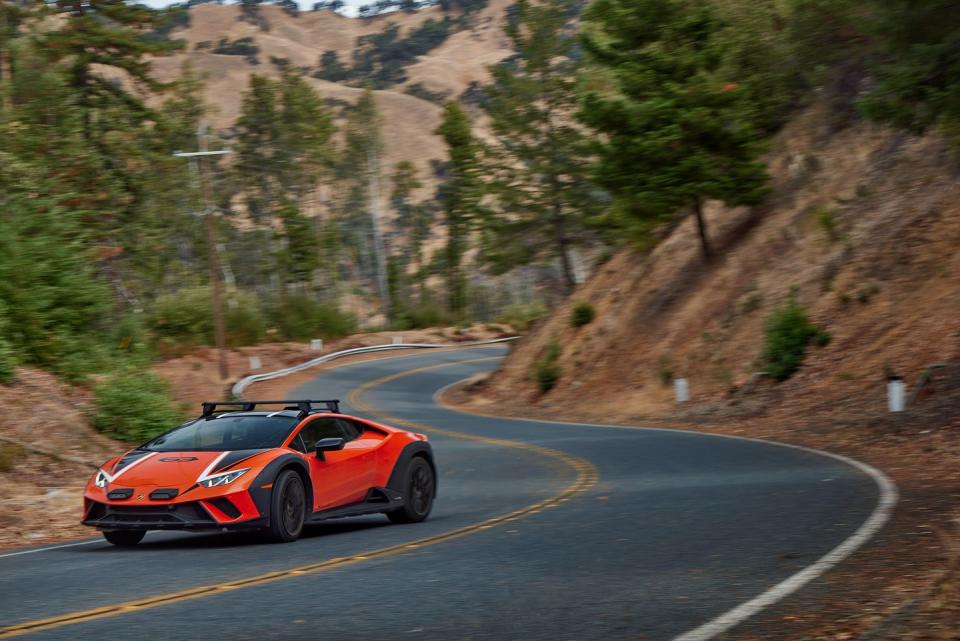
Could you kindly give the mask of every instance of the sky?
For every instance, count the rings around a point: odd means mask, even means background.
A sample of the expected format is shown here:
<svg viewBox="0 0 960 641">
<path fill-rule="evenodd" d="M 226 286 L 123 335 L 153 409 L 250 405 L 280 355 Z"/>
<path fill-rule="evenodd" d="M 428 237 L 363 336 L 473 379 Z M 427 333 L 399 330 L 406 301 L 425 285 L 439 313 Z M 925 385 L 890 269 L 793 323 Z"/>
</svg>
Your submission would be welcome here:
<svg viewBox="0 0 960 641">
<path fill-rule="evenodd" d="M 356 8 L 365 4 L 369 4 L 374 0 L 344 0 L 346 6 L 353 11 L 346 11 L 347 14 L 355 14 Z M 144 4 L 154 7 L 166 7 L 181 0 L 139 0 Z M 305 11 L 310 10 L 316 0 L 298 0 L 299 7 Z"/>
</svg>

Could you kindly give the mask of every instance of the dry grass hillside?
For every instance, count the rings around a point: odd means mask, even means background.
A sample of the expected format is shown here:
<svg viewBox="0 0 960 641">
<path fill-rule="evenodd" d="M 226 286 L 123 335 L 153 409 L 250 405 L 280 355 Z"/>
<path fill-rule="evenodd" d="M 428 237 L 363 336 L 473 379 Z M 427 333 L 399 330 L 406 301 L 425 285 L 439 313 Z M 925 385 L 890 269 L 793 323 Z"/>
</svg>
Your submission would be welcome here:
<svg viewBox="0 0 960 641">
<path fill-rule="evenodd" d="M 367 19 L 349 18 L 327 10 L 291 16 L 274 5 L 263 5 L 260 10 L 270 26 L 269 32 L 241 19 L 241 10 L 235 5 L 204 4 L 192 9 L 190 25 L 173 33 L 173 37 L 185 40 L 187 46 L 179 54 L 153 60 L 154 74 L 163 81 L 177 78 L 184 62 L 189 61 L 197 71 L 206 75 L 205 100 L 216 109 L 210 116 L 212 126 L 222 129 L 230 127 L 239 115 L 243 93 L 248 86 L 250 74 L 279 75 L 277 67 L 270 63 L 271 57 L 288 59 L 292 65 L 316 68 L 323 51 L 335 49 L 343 62 L 351 61 L 358 37 L 380 32 L 393 22 L 401 27 L 401 35 L 430 18 L 440 20 L 445 16 L 438 6 L 412 13 L 399 12 Z M 437 104 L 403 93 L 404 86 L 420 83 L 429 90 L 453 97 L 459 96 L 473 81 L 485 82 L 488 77 L 487 67 L 510 55 L 509 43 L 502 31 L 503 15 L 511 0 L 491 0 L 487 7 L 471 17 L 471 28 L 454 33 L 441 45 L 406 69 L 408 78 L 403 86 L 375 92 L 381 113 L 385 148 L 383 167 L 390 168 L 403 159 L 415 162 L 423 176 L 430 176 L 430 159 L 444 159 L 446 151 L 442 141 L 434 132 L 440 121 L 440 108 Z M 259 49 L 260 64 L 254 65 L 241 56 L 216 54 L 195 48 L 199 42 L 217 42 L 224 37 L 232 41 L 244 37 L 253 37 Z M 354 103 L 363 90 L 307 76 L 308 80 L 323 97 Z"/>
<path fill-rule="evenodd" d="M 555 315 L 527 337 L 489 384 L 490 397 L 516 398 L 517 390 L 545 409 L 570 409 L 587 397 L 593 415 L 677 417 L 670 376 L 689 378 L 692 397 L 686 416 L 756 414 L 787 404 L 813 412 L 864 402 L 882 413 L 886 372 L 898 373 L 912 383 L 929 363 L 960 361 L 960 182 L 948 158 L 949 150 L 935 139 L 916 139 L 865 125 L 830 134 L 819 111 L 811 109 L 782 133 L 769 159 L 775 192 L 766 207 L 751 212 L 712 206 L 708 222 L 721 256 L 709 265 L 702 262 L 692 221 L 686 221 L 648 255 L 624 250 L 597 271 Z M 764 319 L 786 299 L 792 287 L 814 321 L 833 336 L 826 347 L 811 347 L 801 371 L 785 383 L 748 385 L 752 373 L 760 369 Z M 562 347 L 560 382 L 550 393 L 541 396 L 530 373 L 548 345 L 556 340 Z M 570 327 L 570 308 L 577 301 L 588 301 L 596 307 L 596 321 L 578 330 Z"/>
</svg>

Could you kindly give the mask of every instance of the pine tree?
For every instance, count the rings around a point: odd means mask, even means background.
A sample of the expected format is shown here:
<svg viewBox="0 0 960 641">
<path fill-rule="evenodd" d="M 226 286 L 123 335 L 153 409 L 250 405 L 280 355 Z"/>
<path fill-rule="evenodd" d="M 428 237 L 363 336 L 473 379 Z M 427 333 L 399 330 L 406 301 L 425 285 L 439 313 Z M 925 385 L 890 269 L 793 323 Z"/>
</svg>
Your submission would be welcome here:
<svg viewBox="0 0 960 641">
<path fill-rule="evenodd" d="M 447 239 L 444 255 L 444 267 L 447 277 L 448 308 L 454 315 L 461 316 L 466 308 L 466 281 L 462 263 L 467 247 L 469 229 L 478 215 L 483 186 L 479 176 L 479 146 L 473 135 L 469 119 L 458 103 L 451 101 L 444 106 L 442 123 L 436 132 L 443 137 L 448 149 L 450 161 L 450 176 L 443 192 L 443 205 L 446 215 Z"/>
<path fill-rule="evenodd" d="M 404 238 L 403 259 L 399 268 L 405 271 L 414 265 L 422 272 L 422 246 L 429 233 L 428 215 L 422 203 L 413 203 L 411 194 L 422 187 L 415 165 L 409 161 L 399 161 L 391 178 L 393 186 L 390 199 L 391 204 L 396 214 L 396 226 L 400 235 Z"/>
<path fill-rule="evenodd" d="M 94 121 L 106 106 L 119 103 L 145 118 L 150 114 L 141 100 L 113 81 L 98 74 L 93 69 L 94 65 L 110 67 L 122 71 L 136 84 L 156 93 L 166 86 L 151 75 L 149 56 L 168 54 L 179 48 L 181 43 L 143 36 L 157 25 L 158 13 L 143 5 L 127 3 L 123 0 L 56 0 L 56 7 L 65 18 L 60 29 L 47 33 L 43 39 L 43 48 L 53 60 L 66 62 L 69 66 L 71 86 L 79 93 L 79 107 L 83 114 L 85 135 L 90 139 L 94 138 Z M 102 117 L 96 123 L 98 129 L 109 128 L 110 120 Z"/>
<path fill-rule="evenodd" d="M 876 18 L 872 26 L 881 52 L 879 63 L 875 67 L 875 87 L 861 105 L 868 116 L 919 133 L 938 127 L 956 140 L 960 140 L 960 37 L 960 5 L 949 0 L 874 0 Z"/>
<path fill-rule="evenodd" d="M 500 205 L 498 214 L 486 219 L 489 241 L 483 257 L 502 271 L 547 255 L 559 261 L 565 290 L 569 292 L 576 284 L 571 254 L 574 244 L 588 239 L 587 222 L 593 203 L 586 143 L 582 128 L 572 121 L 578 99 L 575 92 L 577 64 L 570 56 L 577 42 L 568 29 L 568 5 L 564 2 L 540 4 L 519 0 L 505 26 L 517 55 L 509 61 L 492 68 L 493 84 L 485 90 L 489 99 L 483 104 L 499 140 L 493 185 Z"/>
<path fill-rule="evenodd" d="M 280 201 L 280 194 L 275 178 L 279 168 L 274 164 L 276 151 L 280 138 L 280 115 L 277 109 L 276 87 L 274 82 L 265 76 L 252 74 L 249 89 L 243 96 L 241 114 L 237 121 L 236 169 L 238 176 L 238 184 L 242 189 L 246 205 L 252 218 L 259 222 L 268 222 L 276 206 Z"/>
<path fill-rule="evenodd" d="M 331 138 L 335 130 L 332 115 L 321 98 L 300 75 L 288 72 L 281 77 L 279 89 L 279 105 L 280 109 L 278 145 L 276 161 L 279 165 L 279 182 L 285 193 L 292 193 L 301 199 L 316 187 L 329 170 L 333 161 L 333 155 Z"/>
<path fill-rule="evenodd" d="M 693 210 L 705 259 L 713 254 L 703 215 L 704 201 L 715 198 L 733 206 L 758 203 L 766 194 L 767 172 L 757 159 L 760 149 L 749 106 L 744 104 L 735 81 L 720 75 L 724 55 L 717 42 L 723 26 L 711 5 L 697 0 L 598 0 L 586 10 L 583 42 L 592 64 L 589 86 L 584 92 L 579 118 L 605 136 L 595 179 L 615 196 L 615 212 L 647 228 L 661 221 Z"/>
</svg>

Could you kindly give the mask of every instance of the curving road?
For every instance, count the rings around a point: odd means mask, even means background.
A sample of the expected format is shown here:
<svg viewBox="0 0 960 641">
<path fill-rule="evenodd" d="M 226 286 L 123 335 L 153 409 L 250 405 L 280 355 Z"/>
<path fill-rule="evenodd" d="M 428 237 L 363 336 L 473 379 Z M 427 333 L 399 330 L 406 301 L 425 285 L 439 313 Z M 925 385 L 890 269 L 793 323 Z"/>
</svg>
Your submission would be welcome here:
<svg viewBox="0 0 960 641">
<path fill-rule="evenodd" d="M 489 418 L 456 413 L 434 404 L 433 393 L 450 383 L 494 367 L 507 348 L 485 347 L 390 358 L 340 366 L 300 388 L 293 397 L 347 398 L 347 411 L 408 425 L 430 433 L 440 469 L 440 493 L 431 519 L 423 524 L 393 526 L 381 515 L 337 522 L 311 529 L 297 544 L 259 545 L 248 536 L 151 533 L 136 550 L 118 549 L 98 541 L 19 554 L 0 553 L 0 633 L 32 639 L 163 639 L 492 640 L 670 640 L 701 626 L 795 576 L 848 539 L 876 513 L 880 495 L 877 480 L 846 462 L 804 450 L 759 442 L 672 431 L 604 427 Z M 685 638 L 707 638 L 710 628 Z"/>
</svg>

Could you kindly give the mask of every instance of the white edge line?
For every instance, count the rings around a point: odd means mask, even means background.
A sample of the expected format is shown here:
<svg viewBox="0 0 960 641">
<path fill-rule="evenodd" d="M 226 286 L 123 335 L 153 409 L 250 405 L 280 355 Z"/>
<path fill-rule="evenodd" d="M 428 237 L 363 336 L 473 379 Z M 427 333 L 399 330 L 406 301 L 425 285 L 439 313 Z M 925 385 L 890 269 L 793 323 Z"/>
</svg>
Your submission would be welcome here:
<svg viewBox="0 0 960 641">
<path fill-rule="evenodd" d="M 536 419 L 504 417 L 504 420 L 514 420 L 559 425 L 667 432 L 754 442 L 794 449 L 833 459 L 855 468 L 870 477 L 878 488 L 879 500 L 872 513 L 853 534 L 813 563 L 753 598 L 693 629 L 675 637 L 671 641 L 708 641 L 738 625 L 797 591 L 847 558 L 871 539 L 889 520 L 898 499 L 898 491 L 894 482 L 881 471 L 865 463 L 843 455 L 804 446 L 765 439 L 725 434 L 717 434 L 681 429 L 582 423 Z M 439 404 L 439 398 L 448 389 L 471 378 L 467 377 L 444 386 L 435 392 L 432 399 L 438 406 L 454 413 L 458 410 Z M 457 412 L 470 416 L 478 416 L 467 412 Z"/>
<path fill-rule="evenodd" d="M 92 539 L 92 540 L 70 543 L 32 549 L 0 554 L 0 558 L 16 556 L 64 548 L 104 542 L 103 539 Z"/>
</svg>

